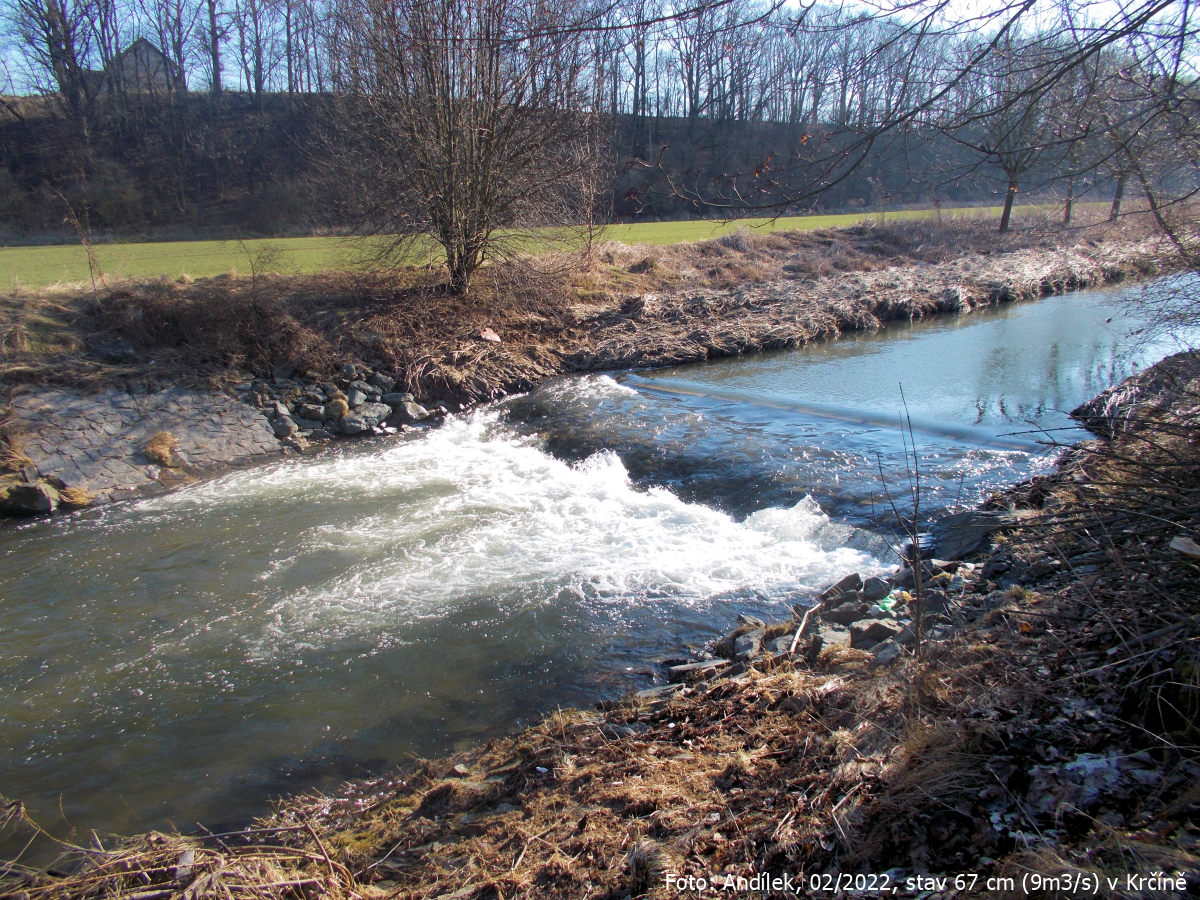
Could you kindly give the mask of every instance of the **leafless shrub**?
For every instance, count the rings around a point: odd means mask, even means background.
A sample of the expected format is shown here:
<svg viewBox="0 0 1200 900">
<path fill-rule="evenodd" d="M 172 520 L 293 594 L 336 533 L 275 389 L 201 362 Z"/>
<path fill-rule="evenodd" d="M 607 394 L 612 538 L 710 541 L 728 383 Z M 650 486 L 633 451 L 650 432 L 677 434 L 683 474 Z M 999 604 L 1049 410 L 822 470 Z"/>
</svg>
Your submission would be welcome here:
<svg viewBox="0 0 1200 900">
<path fill-rule="evenodd" d="M 585 11 L 571 0 L 558 0 L 550 5 L 519 0 L 434 0 L 353 0 L 340 6 L 341 116 L 362 165 L 347 175 L 361 180 L 363 190 L 346 192 L 365 201 L 356 212 L 371 232 L 384 237 L 384 253 L 421 246 L 429 250 L 428 234 L 441 249 L 452 293 L 466 292 L 475 273 L 489 260 L 512 257 L 535 243 L 567 238 L 572 224 L 583 226 L 590 242 L 602 151 L 597 118 L 586 110 L 586 56 L 577 38 L 576 21 Z"/>
</svg>

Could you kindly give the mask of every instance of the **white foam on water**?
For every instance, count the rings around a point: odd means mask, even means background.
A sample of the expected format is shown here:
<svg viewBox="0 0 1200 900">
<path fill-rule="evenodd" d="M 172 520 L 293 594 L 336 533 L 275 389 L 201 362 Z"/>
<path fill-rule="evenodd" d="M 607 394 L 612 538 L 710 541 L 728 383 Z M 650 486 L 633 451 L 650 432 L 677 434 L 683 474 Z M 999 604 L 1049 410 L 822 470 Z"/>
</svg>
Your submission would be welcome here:
<svg viewBox="0 0 1200 900">
<path fill-rule="evenodd" d="M 829 519 L 809 498 L 789 509 L 765 509 L 740 522 L 716 509 L 683 501 L 663 488 L 636 489 L 617 455 L 606 450 L 572 466 L 542 451 L 534 439 L 518 437 L 499 425 L 499 411 L 487 410 L 452 419 L 418 439 L 400 442 L 373 455 L 350 455 L 294 461 L 261 470 L 235 473 L 189 490 L 143 502 L 145 512 L 163 512 L 195 505 L 217 513 L 222 506 L 302 500 L 308 508 L 363 502 L 364 514 L 337 522 L 314 519 L 282 546 L 276 564 L 262 576 L 265 590 L 301 565 L 308 574 L 305 587 L 287 590 L 270 604 L 261 635 L 248 637 L 254 656 L 363 641 L 380 647 L 400 639 L 413 621 L 439 616 L 467 601 L 490 600 L 507 609 L 543 604 L 700 604 L 739 594 L 773 595 L 822 585 L 851 570 L 869 571 L 881 565 L 865 553 L 844 547 L 824 548 L 819 538 Z M 592 382 L 582 382 L 587 391 L 606 388 Z"/>
</svg>

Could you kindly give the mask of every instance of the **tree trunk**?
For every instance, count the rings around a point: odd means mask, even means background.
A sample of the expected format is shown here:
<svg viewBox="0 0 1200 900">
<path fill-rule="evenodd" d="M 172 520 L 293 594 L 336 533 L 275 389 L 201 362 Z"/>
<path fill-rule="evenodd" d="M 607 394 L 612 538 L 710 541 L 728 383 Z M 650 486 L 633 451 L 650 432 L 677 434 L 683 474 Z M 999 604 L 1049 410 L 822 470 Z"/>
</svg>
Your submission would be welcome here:
<svg viewBox="0 0 1200 900">
<path fill-rule="evenodd" d="M 999 228 L 1000 233 L 1006 232 L 1009 228 L 1014 200 L 1018 190 L 1018 186 L 1015 179 L 1010 179 L 1007 191 Z"/>
<path fill-rule="evenodd" d="M 1120 213 L 1126 181 L 1126 173 L 1122 172 L 1118 174 L 1112 205 L 1110 212 L 1109 221 L 1116 221 Z"/>
<path fill-rule="evenodd" d="M 1074 176 L 1068 178 L 1067 183 L 1067 189 L 1062 223 L 1064 227 L 1070 226 L 1072 218 L 1074 198 Z"/>
<path fill-rule="evenodd" d="M 217 0 L 207 0 L 207 8 L 209 29 L 207 39 L 207 48 L 210 60 L 211 70 L 211 92 L 214 97 L 220 94 L 222 89 L 221 76 L 221 50 L 220 43 L 221 33 L 218 27 L 217 12 Z"/>
</svg>

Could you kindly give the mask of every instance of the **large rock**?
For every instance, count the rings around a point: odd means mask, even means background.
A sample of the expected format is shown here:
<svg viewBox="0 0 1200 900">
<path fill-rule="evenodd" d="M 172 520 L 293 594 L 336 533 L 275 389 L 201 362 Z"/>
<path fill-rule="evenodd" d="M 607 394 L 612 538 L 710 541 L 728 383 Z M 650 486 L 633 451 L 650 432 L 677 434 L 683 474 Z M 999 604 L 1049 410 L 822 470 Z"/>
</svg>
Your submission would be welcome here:
<svg viewBox="0 0 1200 900">
<path fill-rule="evenodd" d="M 738 635 L 733 641 L 733 659 L 740 661 L 752 659 L 762 654 L 765 630 L 761 628 L 755 628 Z"/>
<path fill-rule="evenodd" d="M 823 617 L 827 621 L 846 626 L 868 617 L 870 613 L 870 606 L 863 602 L 849 602 L 838 605 L 827 611 Z"/>
<path fill-rule="evenodd" d="M 276 417 L 272 423 L 271 422 L 274 435 L 281 439 L 288 437 L 294 434 L 299 430 L 297 424 L 287 415 L 281 415 Z"/>
<path fill-rule="evenodd" d="M 850 642 L 852 647 L 868 649 L 890 638 L 894 637 L 902 631 L 902 626 L 892 620 L 868 619 L 854 623 L 850 627 Z"/>
<path fill-rule="evenodd" d="M 875 662 L 881 665 L 885 665 L 890 663 L 901 656 L 903 649 L 900 644 L 893 640 L 889 639 L 884 641 L 873 649 L 875 658 Z"/>
<path fill-rule="evenodd" d="M 368 384 L 379 389 L 381 394 L 385 394 L 392 391 L 396 382 L 395 378 L 379 373 L 375 373 L 366 379 Z"/>
<path fill-rule="evenodd" d="M 876 576 L 864 579 L 861 593 L 863 600 L 868 603 L 875 603 L 884 598 L 891 592 L 892 586 L 889 580 Z"/>
<path fill-rule="evenodd" d="M 393 411 L 391 407 L 385 404 L 379 403 L 366 403 L 356 409 L 354 414 L 366 422 L 372 427 L 380 425 L 391 415 Z"/>
<path fill-rule="evenodd" d="M 1036 513 L 1030 510 L 969 510 L 953 514 L 939 521 L 933 528 L 933 548 L 935 555 L 945 560 L 958 560 L 974 551 L 992 532 L 1004 528 L 1013 527 Z"/>
<path fill-rule="evenodd" d="M 6 509 L 12 512 L 30 514 L 48 514 L 53 512 L 61 502 L 61 497 L 55 488 L 43 482 L 35 484 L 16 484 L 9 487 L 3 502 Z"/>
<path fill-rule="evenodd" d="M 353 413 L 344 417 L 340 424 L 342 433 L 348 436 L 354 436 L 372 432 L 373 426 L 365 419 L 356 413 Z"/>
<path fill-rule="evenodd" d="M 820 595 L 821 601 L 825 602 L 854 599 L 850 595 L 855 595 L 861 590 L 863 583 L 861 577 L 857 572 L 846 576 L 836 583 L 823 591 Z"/>
<path fill-rule="evenodd" d="M 323 422 L 326 417 L 326 409 L 324 405 L 310 402 L 303 402 L 298 404 L 295 411 L 296 416 L 305 419 L 316 422 Z"/>
<path fill-rule="evenodd" d="M 816 635 L 820 640 L 822 646 L 836 646 L 850 643 L 851 635 L 848 629 L 826 624 L 822 624 L 817 630 Z"/>
<path fill-rule="evenodd" d="M 430 414 L 424 407 L 412 401 L 408 401 L 390 408 L 391 414 L 390 419 L 393 424 L 410 424 L 429 418 Z"/>
</svg>

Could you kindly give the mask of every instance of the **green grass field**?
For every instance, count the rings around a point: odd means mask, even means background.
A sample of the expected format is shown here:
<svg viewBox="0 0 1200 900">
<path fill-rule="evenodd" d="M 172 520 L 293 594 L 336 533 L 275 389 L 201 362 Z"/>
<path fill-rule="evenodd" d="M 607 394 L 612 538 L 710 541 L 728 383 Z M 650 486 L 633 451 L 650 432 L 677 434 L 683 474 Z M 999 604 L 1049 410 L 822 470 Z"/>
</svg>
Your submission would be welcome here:
<svg viewBox="0 0 1200 900">
<path fill-rule="evenodd" d="M 363 266 L 360 243 L 350 239 L 331 237 L 306 237 L 228 241 L 224 240 L 93 244 L 93 253 L 105 280 L 193 277 L 207 277 L 228 273 L 251 274 L 255 273 L 308 274 L 321 271 L 352 269 Z M 626 243 L 667 244 L 711 239 L 744 228 L 754 231 L 804 230 L 851 225 L 861 221 L 877 221 L 879 213 L 860 213 L 760 219 L 741 219 L 725 222 L 696 220 L 613 225 L 605 229 L 600 239 Z M 0 248 L 0 290 L 39 289 L 60 284 L 90 284 L 87 253 L 80 244 Z M 999 206 L 943 210 L 943 215 L 956 217 L 999 216 Z M 932 209 L 886 212 L 886 220 L 926 218 L 935 214 Z"/>
</svg>

